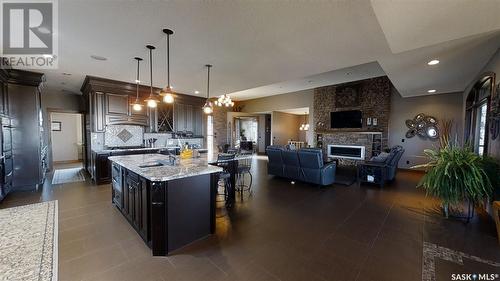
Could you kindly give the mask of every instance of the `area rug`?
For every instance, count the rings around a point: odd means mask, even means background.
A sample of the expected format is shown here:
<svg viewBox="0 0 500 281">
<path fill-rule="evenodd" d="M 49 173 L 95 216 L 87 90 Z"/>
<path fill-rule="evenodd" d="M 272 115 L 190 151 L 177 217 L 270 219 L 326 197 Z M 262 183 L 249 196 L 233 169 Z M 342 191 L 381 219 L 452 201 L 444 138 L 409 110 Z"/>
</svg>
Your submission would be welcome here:
<svg viewBox="0 0 500 281">
<path fill-rule="evenodd" d="M 52 281 L 57 280 L 58 258 L 58 251 L 57 247 L 58 241 L 58 206 L 57 201 L 39 203 L 10 208 L 0 210 L 0 280 L 29 280 Z"/>
<path fill-rule="evenodd" d="M 66 169 L 56 169 L 52 180 L 52 184 L 59 184 L 75 182 L 80 182 L 85 181 L 85 177 L 83 168 L 70 168 Z"/>
</svg>

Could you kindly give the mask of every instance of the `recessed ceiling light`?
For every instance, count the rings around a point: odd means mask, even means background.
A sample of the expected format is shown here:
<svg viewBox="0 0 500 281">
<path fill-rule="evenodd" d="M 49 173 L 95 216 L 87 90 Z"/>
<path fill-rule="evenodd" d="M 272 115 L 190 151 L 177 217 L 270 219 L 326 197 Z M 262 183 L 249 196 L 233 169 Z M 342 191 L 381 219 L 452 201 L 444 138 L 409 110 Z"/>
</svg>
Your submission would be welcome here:
<svg viewBox="0 0 500 281">
<path fill-rule="evenodd" d="M 426 91 L 429 93 L 434 93 L 437 91 L 435 89 L 431 89 L 431 90 Z"/>
<path fill-rule="evenodd" d="M 308 83 L 312 83 L 313 81 L 312 80 L 308 80 Z"/>
<path fill-rule="evenodd" d="M 71 73 L 63 72 L 62 75 L 67 76 L 71 76 L 72 74 Z"/>
<path fill-rule="evenodd" d="M 108 60 L 107 59 L 107 58 L 100 56 L 95 55 L 91 55 L 90 57 L 95 60 L 104 61 Z"/>
<path fill-rule="evenodd" d="M 431 65 L 436 65 L 440 63 L 440 61 L 436 59 L 434 59 L 430 61 L 426 64 Z"/>
<path fill-rule="evenodd" d="M 195 94 L 199 94 L 200 92 L 197 90 L 194 91 Z"/>
</svg>

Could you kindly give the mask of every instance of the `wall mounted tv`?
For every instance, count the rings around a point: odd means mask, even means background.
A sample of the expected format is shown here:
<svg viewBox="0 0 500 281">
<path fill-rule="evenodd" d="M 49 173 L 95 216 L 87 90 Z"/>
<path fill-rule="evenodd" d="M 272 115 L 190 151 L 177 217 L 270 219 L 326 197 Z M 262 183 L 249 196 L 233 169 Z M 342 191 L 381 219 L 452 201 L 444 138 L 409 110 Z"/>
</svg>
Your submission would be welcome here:
<svg viewBox="0 0 500 281">
<path fill-rule="evenodd" d="M 362 112 L 358 110 L 352 110 L 350 111 L 343 111 L 331 112 L 330 116 L 331 122 L 331 128 L 362 128 Z"/>
</svg>

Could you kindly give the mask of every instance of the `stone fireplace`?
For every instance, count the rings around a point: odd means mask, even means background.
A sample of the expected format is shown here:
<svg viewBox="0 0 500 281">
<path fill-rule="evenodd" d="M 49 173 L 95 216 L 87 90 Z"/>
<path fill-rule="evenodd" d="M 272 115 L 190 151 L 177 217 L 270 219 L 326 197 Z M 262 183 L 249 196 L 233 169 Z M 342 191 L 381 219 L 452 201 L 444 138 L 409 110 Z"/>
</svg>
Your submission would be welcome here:
<svg viewBox="0 0 500 281">
<path fill-rule="evenodd" d="M 363 146 L 365 149 L 365 160 L 377 154 L 382 150 L 387 147 L 390 107 L 392 85 L 388 77 L 384 76 L 344 84 L 328 86 L 314 89 L 314 113 L 313 118 L 315 126 L 315 146 L 323 148 L 324 155 L 329 155 L 328 145 Z M 334 129 L 330 128 L 330 113 L 336 111 L 346 111 L 348 110 L 358 110 L 362 112 L 362 128 L 356 128 Z M 345 158 L 340 161 L 346 163 L 355 161 Z"/>
</svg>

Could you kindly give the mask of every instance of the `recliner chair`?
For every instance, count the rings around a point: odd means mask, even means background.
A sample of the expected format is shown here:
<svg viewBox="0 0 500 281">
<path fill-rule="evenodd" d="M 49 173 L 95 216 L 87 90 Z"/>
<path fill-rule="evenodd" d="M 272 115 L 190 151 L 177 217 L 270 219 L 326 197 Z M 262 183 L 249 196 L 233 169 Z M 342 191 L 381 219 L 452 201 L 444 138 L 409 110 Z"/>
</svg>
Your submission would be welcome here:
<svg viewBox="0 0 500 281">
<path fill-rule="evenodd" d="M 298 155 L 303 175 L 304 181 L 320 185 L 329 185 L 334 183 L 335 179 L 336 165 L 333 163 L 324 164 L 323 159 L 322 150 L 318 149 L 302 149 L 298 151 Z"/>
<path fill-rule="evenodd" d="M 282 177 L 285 177 L 283 160 L 282 155 L 283 148 L 279 146 L 268 146 L 266 149 L 266 153 L 268 157 L 268 164 L 267 166 L 268 170 L 268 174 L 274 175 Z"/>
<path fill-rule="evenodd" d="M 387 181 L 391 181 L 395 178 L 399 161 L 403 154 L 405 150 L 402 146 L 397 145 L 397 146 L 392 147 L 387 158 L 383 162 L 373 161 L 373 160 L 358 164 L 358 171 L 357 178 L 358 184 L 363 183 L 375 183 L 380 185 L 380 187 L 383 187 Z"/>
</svg>

